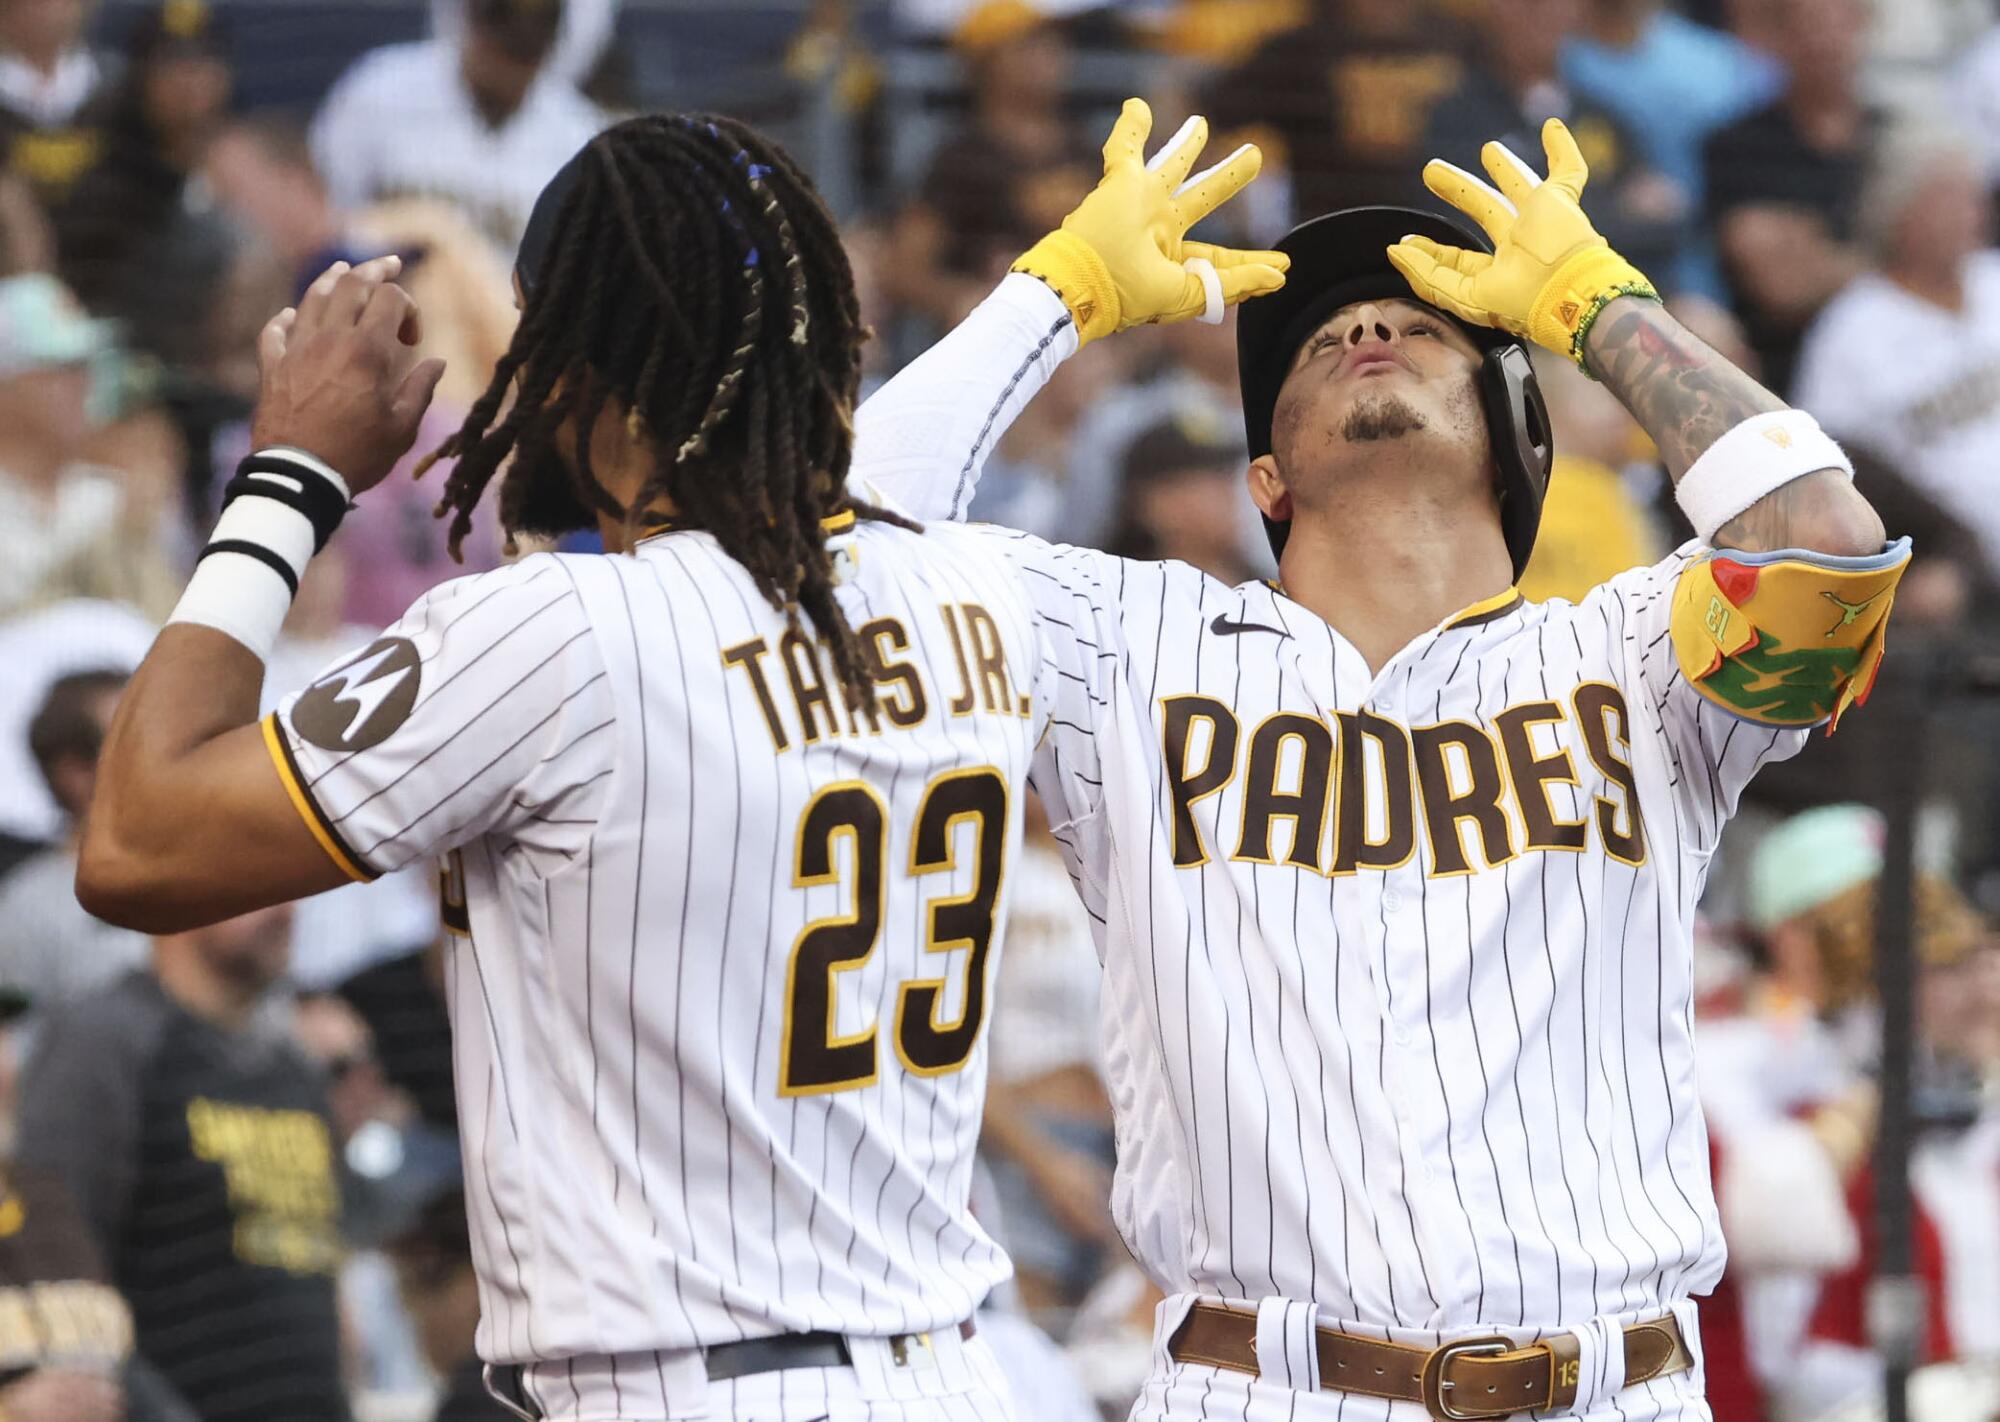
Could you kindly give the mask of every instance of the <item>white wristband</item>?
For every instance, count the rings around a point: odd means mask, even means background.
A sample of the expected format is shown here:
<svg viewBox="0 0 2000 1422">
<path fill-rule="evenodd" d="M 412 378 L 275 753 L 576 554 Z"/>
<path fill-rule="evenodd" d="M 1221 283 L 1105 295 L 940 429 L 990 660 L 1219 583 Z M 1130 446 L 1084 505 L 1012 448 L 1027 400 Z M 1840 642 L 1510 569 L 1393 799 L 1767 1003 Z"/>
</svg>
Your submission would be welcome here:
<svg viewBox="0 0 2000 1422">
<path fill-rule="evenodd" d="M 168 622 L 206 625 L 236 639 L 263 660 L 268 660 L 294 596 L 294 586 L 314 552 L 315 538 L 312 522 L 301 512 L 276 500 L 245 494 L 232 500 L 222 513 L 209 544 L 240 543 L 260 546 L 292 570 L 292 584 L 269 563 L 249 553 L 219 549 L 205 553 Z"/>
<path fill-rule="evenodd" d="M 1790 408 L 1755 415 L 1736 425 L 1705 451 L 1677 484 L 1674 495 L 1702 541 L 1709 543 L 1721 528 L 1770 493 L 1797 478 L 1825 469 L 1838 469 L 1852 479 L 1854 467 L 1840 447 L 1806 411 Z"/>
<path fill-rule="evenodd" d="M 1205 324 L 1220 325 L 1226 317 L 1226 299 L 1219 274 L 1211 261 L 1200 257 L 1190 257 L 1183 260 L 1183 267 L 1198 278 L 1203 284 L 1206 300 L 1205 311 L 1196 319 Z"/>
</svg>

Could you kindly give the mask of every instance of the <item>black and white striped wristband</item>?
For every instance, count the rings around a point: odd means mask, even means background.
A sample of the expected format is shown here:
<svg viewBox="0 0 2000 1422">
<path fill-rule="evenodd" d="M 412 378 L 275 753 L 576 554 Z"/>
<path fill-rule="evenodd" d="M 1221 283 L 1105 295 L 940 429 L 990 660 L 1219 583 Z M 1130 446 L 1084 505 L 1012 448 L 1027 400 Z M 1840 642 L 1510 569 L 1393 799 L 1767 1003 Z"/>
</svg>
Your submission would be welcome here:
<svg viewBox="0 0 2000 1422">
<path fill-rule="evenodd" d="M 282 446 L 258 450 L 243 460 L 225 490 L 223 511 L 191 579 L 169 622 L 206 625 L 233 637 L 263 659 L 268 659 L 310 558 L 323 547 L 347 511 L 351 500 L 344 479 L 326 463 L 301 450 Z"/>
</svg>

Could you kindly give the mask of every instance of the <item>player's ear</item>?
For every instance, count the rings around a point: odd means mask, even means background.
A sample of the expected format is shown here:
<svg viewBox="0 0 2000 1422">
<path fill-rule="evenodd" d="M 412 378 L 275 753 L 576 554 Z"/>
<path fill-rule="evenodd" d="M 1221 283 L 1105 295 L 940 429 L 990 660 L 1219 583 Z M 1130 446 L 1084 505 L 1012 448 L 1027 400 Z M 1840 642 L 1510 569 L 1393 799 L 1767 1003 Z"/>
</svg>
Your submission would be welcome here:
<svg viewBox="0 0 2000 1422">
<path fill-rule="evenodd" d="M 1248 468 L 1246 480 L 1252 500 L 1266 517 L 1278 522 L 1288 522 L 1293 516 L 1293 501 L 1274 456 L 1267 454 L 1252 461 Z"/>
</svg>

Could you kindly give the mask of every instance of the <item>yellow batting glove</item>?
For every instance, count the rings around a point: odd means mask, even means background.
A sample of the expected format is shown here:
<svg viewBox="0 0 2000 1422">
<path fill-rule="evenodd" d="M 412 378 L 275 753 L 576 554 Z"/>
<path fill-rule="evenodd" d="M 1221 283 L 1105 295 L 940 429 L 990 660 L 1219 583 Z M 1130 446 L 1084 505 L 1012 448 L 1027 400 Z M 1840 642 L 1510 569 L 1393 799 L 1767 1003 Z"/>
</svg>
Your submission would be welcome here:
<svg viewBox="0 0 2000 1422">
<path fill-rule="evenodd" d="M 1149 163 L 1143 149 L 1152 127 L 1151 110 L 1141 99 L 1128 100 L 1103 150 L 1105 176 L 1055 232 L 1038 241 L 1011 269 L 1040 278 L 1066 302 L 1083 343 L 1136 325 L 1201 318 L 1220 323 L 1226 306 L 1280 289 L 1290 259 L 1282 253 L 1228 249 L 1185 240 L 1190 229 L 1249 184 L 1262 167 L 1258 148 L 1245 144 L 1220 163 L 1189 177 L 1209 134 L 1205 119 L 1192 118 Z"/>
<path fill-rule="evenodd" d="M 1475 324 L 1501 329 L 1571 358 L 1582 369 L 1584 337 L 1605 305 L 1621 294 L 1658 299 L 1656 288 L 1598 235 L 1579 203 L 1589 172 L 1572 135 L 1560 120 L 1549 119 L 1542 130 L 1549 175 L 1545 181 L 1501 143 L 1488 142 L 1481 151 L 1482 163 L 1498 190 L 1452 164 L 1433 159 L 1423 170 L 1428 190 L 1475 220 L 1495 245 L 1492 254 L 1443 245 L 1416 235 L 1389 247 L 1388 256 L 1420 299 Z"/>
</svg>

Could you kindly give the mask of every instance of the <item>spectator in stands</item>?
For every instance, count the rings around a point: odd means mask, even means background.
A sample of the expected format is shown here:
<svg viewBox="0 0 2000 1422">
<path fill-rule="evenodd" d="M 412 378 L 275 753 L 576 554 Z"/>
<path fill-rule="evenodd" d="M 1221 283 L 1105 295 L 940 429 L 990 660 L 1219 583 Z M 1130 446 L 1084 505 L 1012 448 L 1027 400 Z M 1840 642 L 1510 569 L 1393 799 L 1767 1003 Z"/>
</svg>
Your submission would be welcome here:
<svg viewBox="0 0 2000 1422">
<path fill-rule="evenodd" d="M 0 1353 L 0 1415 L 8 1422 L 201 1422 L 162 1379 L 133 1354 L 133 1321 L 128 1305 L 109 1281 L 102 1254 L 72 1197 L 59 1178 L 9 1162 L 0 1168 L 0 1317 L 10 1321 Z M 19 1014 L 29 1006 L 24 996 L 0 992 L 0 1158 L 12 1155 Z"/>
<path fill-rule="evenodd" d="M 543 65 L 543 73 L 590 94 L 594 77 L 612 52 L 621 0 L 562 0 L 561 21 L 553 46 Z M 429 0 L 433 34 L 456 38 L 464 31 L 466 8 L 465 0 Z"/>
<path fill-rule="evenodd" d="M 444 1001 L 445 942 L 442 938 L 422 950 L 386 959 L 356 973 L 336 989 L 367 1024 L 380 1065 L 388 1080 L 415 1104 L 420 1122 L 449 1134 L 456 1134 L 457 1118 L 448 1015 Z"/>
<path fill-rule="evenodd" d="M 260 116 L 233 123 L 215 140 L 205 172 L 220 205 L 277 252 L 291 274 L 295 295 L 335 261 L 357 262 L 392 251 L 404 256 L 405 285 L 424 313 L 424 353 L 447 361 L 438 397 L 452 419 L 484 390 L 484 380 L 510 340 L 515 322 L 509 267 L 452 205 L 435 199 L 395 199 L 351 214 L 336 206 L 303 131 L 280 117 Z M 378 600 L 386 608 L 397 593 L 386 589 Z M 392 620 L 394 610 L 373 621 Z"/>
<path fill-rule="evenodd" d="M 1074 459 L 1081 445 L 1080 431 L 1088 417 L 1113 395 L 1126 371 L 1125 352 L 1111 349 L 1109 343 L 1096 343 L 1080 351 L 1081 365 L 1066 364 L 1046 389 L 1046 404 L 1039 398 L 1018 423 L 998 440 L 973 504 L 973 517 L 1064 541 L 1081 541 L 1089 537 L 1084 531 L 1096 510 L 1092 491 L 1079 487 L 1074 476 Z"/>
<path fill-rule="evenodd" d="M 315 163 L 305 129 L 281 115 L 253 115 L 228 124 L 216 137 L 205 153 L 204 176 L 221 209 L 269 246 L 285 264 L 295 293 L 302 293 L 316 276 L 339 259 L 355 262 L 380 254 L 358 248 Z"/>
<path fill-rule="evenodd" d="M 1790 75 L 1781 98 L 1713 135 L 1706 146 L 1707 210 L 1739 317 L 1762 363 L 1764 383 L 1777 390 L 1789 390 L 1802 333 L 1825 303 L 1863 269 L 1864 257 L 1854 238 L 1857 203 L 1874 124 L 1858 90 L 1867 18 L 1863 0 L 1774 0 L 1774 33 Z"/>
<path fill-rule="evenodd" d="M 52 226 L 31 186 L 17 174 L 0 168 L 0 279 L 26 273 L 53 271 L 55 263 L 55 240 Z"/>
<path fill-rule="evenodd" d="M 1731 36 L 1681 17 L 1660 0 L 1589 0 L 1583 28 L 1566 42 L 1562 59 L 1563 77 L 1577 92 L 1617 116 L 1643 146 L 1650 164 L 1698 202 L 1703 190 L 1701 147 L 1710 134 L 1770 100 L 1778 91 L 1783 73 L 1771 59 Z"/>
<path fill-rule="evenodd" d="M 483 1385 L 481 1361 L 474 1350 L 474 1337 L 480 1318 L 478 1285 L 471 1257 L 470 1233 L 463 1190 L 457 1187 L 443 1192 L 423 1209 L 415 1224 L 390 1247 L 405 1308 L 413 1321 L 423 1355 L 445 1387 L 431 1422 L 504 1422 L 511 1414 L 491 1398 Z"/>
<path fill-rule="evenodd" d="M 1183 416 L 1237 439 L 1241 426 L 1241 401 L 1236 359 L 1234 314 L 1218 325 L 1192 322 L 1135 333 L 1124 349 L 1140 356 L 1151 343 L 1153 360 L 1140 362 L 1139 376 L 1087 404 L 1077 423 L 1068 460 L 1069 480 L 1062 499 L 1062 537 L 1068 541 L 1103 547 L 1116 521 L 1128 454 L 1134 441 L 1149 430 Z M 1255 563 L 1267 555 L 1265 535 L 1252 507 L 1240 505 L 1245 554 Z M 1236 460 L 1239 470 L 1248 457 L 1239 444 Z"/>
<path fill-rule="evenodd" d="M 90 0 L 0 0 L 0 150 L 6 170 L 28 181 L 40 202 L 58 203 L 97 160 L 102 150 L 102 101 L 108 66 L 87 46 L 86 33 L 93 6 Z"/>
<path fill-rule="evenodd" d="M 36 1171 L 0 1167 L 0 1309 L 10 1321 L 5 1359 L 0 1364 L 0 1414 L 10 1422 L 202 1422 L 153 1371 L 132 1357 L 132 1317 L 123 1299 L 106 1278 L 100 1252 L 61 1181 Z"/>
<path fill-rule="evenodd" d="M 1448 16 L 1428 0 L 1318 0 L 1309 20 L 1266 41 L 1247 62 L 1222 76 L 1206 98 L 1204 112 L 1230 145 L 1247 135 L 1265 141 L 1267 160 L 1282 157 L 1293 182 L 1295 211 L 1300 219 L 1355 205 L 1410 202 L 1423 193 L 1419 174 L 1428 155 L 1422 145 L 1433 106 L 1465 80 L 1464 48 Z"/>
<path fill-rule="evenodd" d="M 1952 114 L 1966 127 L 1979 146 L 1988 185 L 2000 193 L 2000 23 L 1995 23 L 1971 46 L 1951 76 L 1949 99 Z"/>
<path fill-rule="evenodd" d="M 1871 1076 L 1876 883 L 1884 863 L 1881 816 L 1857 804 L 1820 806 L 1783 822 L 1759 840 L 1749 856 L 1746 907 L 1759 974 L 1734 1013 L 1706 1018 L 1699 1027 L 1700 1091 L 1716 1154 L 1718 1203 L 1732 1261 L 1727 1287 L 1742 1300 L 1741 1336 L 1725 1340 L 1726 1351 L 1745 1355 L 1776 1416 L 1814 1417 L 1871 1382 L 1874 1363 L 1859 1349 L 1808 1344 L 1823 1282 L 1851 1275 L 1866 1254 L 1867 1220 L 1851 1210 L 1865 1186 L 1877 1115 L 1877 1092 Z M 1976 935 L 1977 921 L 1946 881 L 1923 875 L 1918 886 L 1918 957 L 1927 963 L 1957 960 Z M 1712 1305 L 1703 1305 L 1705 1346 Z"/>
<path fill-rule="evenodd" d="M 1183 412 L 1134 439 L 1125 458 L 1118 510 L 1107 549 L 1120 557 L 1184 561 L 1233 587 L 1256 576 L 1247 562 L 1241 529 L 1243 449 L 1234 427 L 1215 422 L 1198 409 Z"/>
<path fill-rule="evenodd" d="M 157 635 L 157 625 L 128 606 L 107 601 L 78 599 L 56 603 L 25 613 L 0 618 L 0 710 L 0 881 L 25 859 L 60 842 L 67 830 L 67 817 L 55 800 L 30 747 L 30 728 L 54 682 L 72 673 L 104 669 L 128 672 L 137 665 Z"/>
<path fill-rule="evenodd" d="M 1586 0 L 1489 0 L 1474 20 L 1477 37 L 1463 81 L 1433 108 L 1421 152 L 1479 173 L 1482 144 L 1497 139 L 1525 158 L 1541 151 L 1541 129 L 1549 117 L 1564 119 L 1589 165 L 1592 215 L 1598 229 L 1641 270 L 1667 278 L 1674 271 L 1691 212 L 1688 192 L 1651 166 L 1633 129 L 1609 108 L 1581 94 L 1561 77 L 1559 59 L 1565 39 L 1579 27 Z"/>
<path fill-rule="evenodd" d="M 264 1005 L 285 971 L 290 939 L 290 909 L 281 905 L 206 928 L 155 938 L 152 965 L 73 1003 L 46 1023 L 23 1077 L 19 1151 L 21 1163 L 56 1174 L 72 1192 L 134 1313 L 138 1353 L 208 1422 L 347 1422 L 334 1277 L 342 1258 L 339 1184 L 324 1081 Z"/>
<path fill-rule="evenodd" d="M 1523 595 L 1536 602 L 1557 597 L 1575 601 L 1619 572 L 1654 561 L 1663 554 L 1661 542 L 1625 478 L 1625 469 L 1645 450 L 1644 437 L 1615 398 L 1566 360 L 1538 358 L 1534 362 L 1548 403 L 1557 455 L 1532 556 L 1518 584 Z"/>
<path fill-rule="evenodd" d="M 1170 0 L 1158 22 L 1156 37 L 1159 47 L 1166 53 L 1213 65 L 1230 66 L 1248 59 L 1266 40 L 1296 25 L 1307 6 L 1304 0 Z"/>
<path fill-rule="evenodd" d="M 50 275 L 31 273 L 0 280 L 0 615 L 66 596 L 102 596 L 128 601 L 162 613 L 173 604 L 177 576 L 165 566 L 155 542 L 156 530 L 144 523 L 149 508 L 118 472 L 86 463 L 86 442 L 92 431 L 93 365 L 112 353 L 107 331 L 85 315 L 68 290 Z"/>
<path fill-rule="evenodd" d="M 76 900 L 74 885 L 81 817 L 91 795 L 99 749 L 127 675 L 121 670 L 97 670 L 70 674 L 54 682 L 30 725 L 28 738 L 33 757 L 66 821 L 62 841 L 23 861 L 0 885 L 0 984 L 44 1010 L 71 1001 L 130 971 L 144 960 L 147 945 L 143 936 L 104 923 L 85 912 Z"/>
<path fill-rule="evenodd" d="M 105 121 L 99 159 L 53 210 L 60 273 L 90 310 L 120 317 L 149 302 L 157 285 L 181 280 L 181 274 L 161 268 L 162 257 L 179 249 L 168 238 L 175 225 L 207 220 L 187 205 L 187 186 L 226 115 L 232 89 L 226 22 L 205 0 L 164 0 L 141 17 L 127 45 L 124 72 L 104 98 Z"/>
<path fill-rule="evenodd" d="M 463 26 L 454 36 L 382 48 L 360 58 L 330 91 L 312 127 L 312 150 L 337 208 L 349 211 L 389 198 L 429 196 L 447 200 L 506 253 L 513 253 L 535 196 L 560 167 L 605 124 L 605 116 L 571 84 L 544 70 L 561 26 L 563 0 L 467 0 Z"/>
<path fill-rule="evenodd" d="M 991 289 L 990 265 L 997 249 L 1018 255 L 1018 234 L 1041 232 L 1055 226 L 1096 179 L 1098 160 L 1063 109 L 1071 54 L 1061 31 L 1027 0 L 984 0 L 959 25 L 954 43 L 967 69 L 972 108 L 962 129 L 939 147 L 920 186 L 898 218 L 891 238 L 893 258 L 885 270 L 891 297 L 900 305 L 941 325 L 953 324 Z"/>
<path fill-rule="evenodd" d="M 1976 152 L 1960 135 L 1926 126 L 1910 126 L 1890 132 L 1872 165 L 1859 204 L 1859 236 L 1874 265 L 1830 302 L 1804 341 L 1793 398 L 1837 435 L 1868 441 L 1883 452 L 1915 483 L 1978 534 L 1989 575 L 2000 576 L 2000 506 L 1995 477 L 2000 468 L 2000 252 L 1992 249 L 1991 213 Z"/>
<path fill-rule="evenodd" d="M 1762 1259 L 1793 1260 L 1826 1237 L 1843 1233 L 1856 1242 L 1844 1266 L 1816 1270 L 1815 1288 L 1803 1292 L 1778 1279 L 1746 1296 L 1753 1350 L 1775 1416 L 1817 1417 L 1856 1399 L 1880 1394 L 1880 1360 L 1872 1349 L 1864 1302 L 1877 1269 L 1872 1158 L 1878 1112 L 1872 1066 L 1872 975 L 1877 946 L 1877 881 L 1883 861 L 1881 816 L 1856 804 L 1810 810 L 1778 827 L 1752 852 L 1749 909 L 1768 955 L 1771 988 L 1760 1012 L 1767 1036 L 1760 1055 L 1724 1054 L 1703 1038 L 1703 1101 L 1717 1130 L 1740 1140 L 1739 1166 L 1724 1171 L 1720 1204 L 1733 1264 L 1741 1279 Z M 1922 1285 L 1924 1321 L 1920 1361 L 2000 1357 L 2000 1322 L 1987 1301 L 1994 1274 L 1992 1221 L 2000 1207 L 2000 1118 L 1979 1100 L 1976 1080 L 1949 1070 L 1967 1040 L 1959 1000 L 1988 929 L 1962 895 L 1945 878 L 1920 871 L 1915 887 L 1914 951 L 1920 1012 L 1912 1160 L 1914 1274 Z M 1843 1187 L 1846 1227 L 1817 1218 L 1822 1187 L 1799 1168 L 1783 1169 L 1777 1145 L 1804 1125 Z M 1816 1061 L 1796 1019 L 1801 1007 L 1817 1008 L 1835 1056 Z M 1767 1115 L 1738 1116 L 1744 1096 L 1759 1098 Z"/>
<path fill-rule="evenodd" d="M 915 38 L 947 38 L 961 31 L 969 18 L 984 6 L 988 0 L 893 0 L 892 6 L 901 32 Z M 1037 9 L 1052 17 L 1068 17 L 1118 2 L 1118 0 L 1036 0 Z"/>
</svg>

